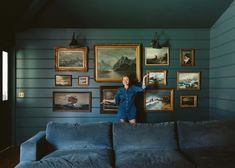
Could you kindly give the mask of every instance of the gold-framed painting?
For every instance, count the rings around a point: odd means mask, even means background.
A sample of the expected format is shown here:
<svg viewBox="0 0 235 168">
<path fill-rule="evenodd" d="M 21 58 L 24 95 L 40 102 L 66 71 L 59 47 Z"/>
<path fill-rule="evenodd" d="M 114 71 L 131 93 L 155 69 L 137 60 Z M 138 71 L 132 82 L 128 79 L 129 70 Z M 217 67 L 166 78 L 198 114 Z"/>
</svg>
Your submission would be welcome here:
<svg viewBox="0 0 235 168">
<path fill-rule="evenodd" d="M 170 89 L 166 88 L 168 89 L 162 89 L 146 90 L 144 96 L 144 111 L 147 112 L 173 112 L 174 110 L 174 89 Z"/>
<path fill-rule="evenodd" d="M 145 65 L 148 66 L 168 66 L 169 64 L 169 47 L 163 47 L 159 49 L 158 48 L 146 47 L 145 48 Z"/>
<path fill-rule="evenodd" d="M 196 108 L 197 106 L 197 99 L 198 99 L 196 95 L 183 95 L 181 96 L 180 97 L 180 107 L 183 108 Z"/>
<path fill-rule="evenodd" d="M 55 75 L 55 86 L 72 86 L 72 75 Z"/>
<path fill-rule="evenodd" d="M 140 44 L 109 44 L 107 45 L 95 45 L 94 53 L 95 61 L 94 75 L 96 83 L 97 82 L 121 82 L 122 77 L 123 75 L 127 75 L 131 77 L 134 81 L 141 81 L 141 72 L 140 65 L 141 67 L 140 58 Z"/>
<path fill-rule="evenodd" d="M 188 49 L 182 48 L 180 50 L 180 62 L 181 66 L 194 66 L 195 64 L 195 57 L 194 59 L 195 53 L 194 55 L 195 51 L 193 48 Z"/>
<path fill-rule="evenodd" d="M 200 90 L 200 83 L 201 85 L 200 78 L 200 72 L 177 72 L 177 90 Z"/>
<path fill-rule="evenodd" d="M 165 70 L 147 70 L 148 77 L 147 80 L 147 85 L 157 86 L 160 85 L 165 85 L 167 84 L 167 80 L 166 75 L 167 77 L 167 71 Z"/>
<path fill-rule="evenodd" d="M 55 70 L 58 71 L 82 71 L 86 72 L 87 70 L 87 48 L 85 47 L 83 48 L 55 48 Z"/>
</svg>

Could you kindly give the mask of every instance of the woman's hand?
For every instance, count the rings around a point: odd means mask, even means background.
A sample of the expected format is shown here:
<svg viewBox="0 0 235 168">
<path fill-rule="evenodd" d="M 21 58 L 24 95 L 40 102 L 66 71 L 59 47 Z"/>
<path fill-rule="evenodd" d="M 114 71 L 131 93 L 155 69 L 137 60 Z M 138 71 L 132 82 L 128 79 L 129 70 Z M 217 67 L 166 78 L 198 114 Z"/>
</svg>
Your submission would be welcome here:
<svg viewBox="0 0 235 168">
<path fill-rule="evenodd" d="M 142 88 L 145 89 L 146 87 L 146 83 L 145 85 L 146 79 L 149 75 L 150 74 L 145 74 L 147 75 L 144 75 L 142 84 Z"/>
<path fill-rule="evenodd" d="M 149 75 L 150 74 L 145 74 L 147 75 L 144 75 L 143 79 L 147 78 Z"/>
</svg>

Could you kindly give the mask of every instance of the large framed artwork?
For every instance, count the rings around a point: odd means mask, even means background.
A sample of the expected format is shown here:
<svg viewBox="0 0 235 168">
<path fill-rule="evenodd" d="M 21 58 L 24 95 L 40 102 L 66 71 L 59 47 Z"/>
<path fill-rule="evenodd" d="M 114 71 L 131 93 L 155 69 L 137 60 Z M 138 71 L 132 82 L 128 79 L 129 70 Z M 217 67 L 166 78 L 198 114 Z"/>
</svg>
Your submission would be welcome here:
<svg viewBox="0 0 235 168">
<path fill-rule="evenodd" d="M 174 90 L 172 89 L 156 89 L 154 90 L 146 90 L 144 96 L 144 108 L 145 112 L 173 112 L 174 108 Z"/>
<path fill-rule="evenodd" d="M 55 67 L 56 71 L 87 71 L 87 48 L 55 48 Z"/>
<path fill-rule="evenodd" d="M 166 77 L 167 73 L 167 71 L 165 70 L 148 70 L 147 72 L 149 76 L 148 75 L 147 81 L 147 85 L 151 85 L 155 86 L 162 85 L 166 85 L 167 81 Z"/>
<path fill-rule="evenodd" d="M 94 72 L 95 80 L 98 82 L 121 82 L 122 77 L 124 74 L 129 76 L 134 80 L 140 81 L 141 80 L 140 67 L 141 63 L 140 62 L 140 45 L 138 44 L 114 44 L 112 45 L 96 45 L 95 48 L 95 68 Z"/>
<path fill-rule="evenodd" d="M 53 92 L 53 111 L 60 111 L 65 112 L 69 111 L 74 112 L 91 112 L 91 92 Z"/>
<path fill-rule="evenodd" d="M 200 72 L 177 72 L 177 89 L 180 90 L 200 90 Z"/>
<path fill-rule="evenodd" d="M 100 89 L 100 103 L 101 101 L 100 108 L 100 112 L 104 114 L 115 113 L 117 113 L 118 109 L 118 107 L 115 102 L 115 96 L 117 92 L 117 91 L 120 86 L 101 86 Z"/>
<path fill-rule="evenodd" d="M 55 75 L 55 86 L 72 86 L 72 75 Z"/>
<path fill-rule="evenodd" d="M 180 106 L 181 108 L 185 108 L 190 107 L 188 108 L 193 108 L 197 107 L 197 97 L 195 94 L 194 96 L 190 95 L 183 95 L 181 96 L 180 97 Z"/>
<path fill-rule="evenodd" d="M 147 47 L 145 49 L 145 65 L 148 66 L 162 66 L 169 65 L 169 47 L 163 47 L 159 49 L 155 48 Z"/>
<path fill-rule="evenodd" d="M 180 49 L 180 62 L 182 66 L 193 66 L 194 64 L 194 59 L 195 61 L 194 54 L 194 49 Z"/>
</svg>

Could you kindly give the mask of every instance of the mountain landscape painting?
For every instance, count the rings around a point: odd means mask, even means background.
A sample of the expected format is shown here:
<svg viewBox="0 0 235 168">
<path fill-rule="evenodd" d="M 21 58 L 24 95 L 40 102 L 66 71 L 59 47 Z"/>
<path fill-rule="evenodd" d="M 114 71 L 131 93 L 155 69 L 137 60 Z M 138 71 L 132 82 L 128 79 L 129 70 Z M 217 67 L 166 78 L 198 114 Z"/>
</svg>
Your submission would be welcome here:
<svg viewBox="0 0 235 168">
<path fill-rule="evenodd" d="M 140 45 L 98 45 L 96 46 L 95 47 L 95 77 L 96 81 L 101 82 L 120 82 L 123 75 L 128 75 L 134 80 L 140 81 Z"/>
</svg>

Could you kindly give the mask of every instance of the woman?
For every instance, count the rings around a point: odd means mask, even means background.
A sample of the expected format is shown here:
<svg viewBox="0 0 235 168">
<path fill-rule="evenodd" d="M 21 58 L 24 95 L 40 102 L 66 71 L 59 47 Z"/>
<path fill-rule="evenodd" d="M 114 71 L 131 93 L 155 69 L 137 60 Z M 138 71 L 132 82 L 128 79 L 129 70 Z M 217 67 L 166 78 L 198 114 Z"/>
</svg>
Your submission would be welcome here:
<svg viewBox="0 0 235 168">
<path fill-rule="evenodd" d="M 118 120 L 119 118 L 120 122 L 124 122 L 128 121 L 131 124 L 135 124 L 136 122 L 136 109 L 134 100 L 137 92 L 143 92 L 146 86 L 145 85 L 145 80 L 148 75 L 145 75 L 143 78 L 142 87 L 133 85 L 130 85 L 130 78 L 126 75 L 124 75 L 122 79 L 122 81 L 123 87 L 119 88 L 115 96 L 115 101 L 118 106 Z"/>
</svg>

